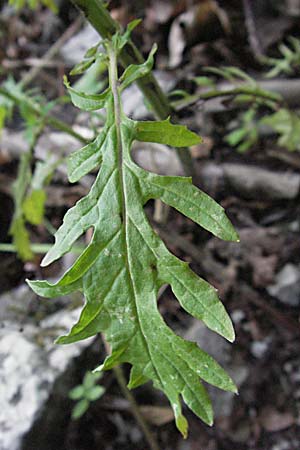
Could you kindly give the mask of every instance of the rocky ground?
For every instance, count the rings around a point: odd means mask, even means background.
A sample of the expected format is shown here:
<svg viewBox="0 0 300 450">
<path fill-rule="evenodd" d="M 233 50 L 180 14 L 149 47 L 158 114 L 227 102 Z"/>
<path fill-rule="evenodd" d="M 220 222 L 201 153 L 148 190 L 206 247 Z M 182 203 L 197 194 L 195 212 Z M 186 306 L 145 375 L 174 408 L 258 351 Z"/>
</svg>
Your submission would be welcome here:
<svg viewBox="0 0 300 450">
<path fill-rule="evenodd" d="M 239 111 L 231 103 L 214 101 L 197 103 L 181 111 L 182 121 L 204 136 L 204 143 L 192 149 L 196 183 L 224 206 L 240 235 L 241 243 L 223 242 L 213 237 L 174 211 L 170 211 L 166 225 L 154 224 L 172 252 L 191 263 L 192 268 L 216 287 L 233 320 L 237 337 L 232 346 L 185 314 L 167 287 L 159 299 L 159 308 L 165 319 L 177 333 L 197 342 L 229 371 L 239 387 L 239 397 L 210 388 L 215 411 L 215 427 L 208 428 L 189 412 L 190 434 L 186 441 L 182 440 L 173 423 L 170 409 L 165 399 L 149 385 L 136 389 L 135 396 L 163 450 L 298 450 L 300 446 L 300 328 L 299 323 L 300 291 L 299 222 L 300 154 L 280 147 L 273 135 L 265 134 L 245 153 L 240 153 L 225 142 L 224 137 L 238 120 Z M 12 253 L 2 253 L 0 277 L 0 450 L 27 450 L 146 449 L 147 445 L 112 374 L 107 372 L 100 382 L 105 387 L 105 394 L 92 404 L 80 420 L 70 420 L 74 402 L 67 396 L 70 389 L 81 383 L 85 373 L 100 363 L 105 353 L 100 338 L 79 344 L 60 347 L 53 344 L 54 338 L 74 323 L 82 300 L 79 295 L 50 301 L 38 299 L 25 285 L 25 278 L 56 278 L 71 262 L 69 255 L 49 269 L 40 269 L 38 255 L 33 262 L 24 264 Z M 129 5 L 127 1 L 111 2 L 112 13 L 123 25 L 136 16 L 144 18 L 143 26 L 136 30 L 135 40 L 145 54 L 155 40 L 160 45 L 156 60 L 156 75 L 165 91 L 178 89 L 193 90 L 192 78 L 200 75 L 202 66 L 234 65 L 246 70 L 256 79 L 264 80 L 265 69 L 257 61 L 253 36 L 248 34 L 241 1 L 219 1 L 220 11 L 213 20 L 195 19 L 203 2 L 179 2 L 148 0 Z M 0 17 L 0 54 L 3 81 L 9 74 L 19 80 L 25 77 L 39 59 L 45 60 L 45 54 L 67 30 L 68 34 L 32 82 L 49 100 L 63 94 L 62 77 L 98 39 L 97 34 L 81 20 L 67 1 L 59 1 L 59 14 L 54 15 L 46 9 L 16 13 L 2 2 Z M 16 174 L 19 157 L 27 149 L 21 119 L 16 113 L 2 132 L 0 147 L 0 242 L 9 242 L 8 230 L 13 212 L 11 186 Z M 277 44 L 289 35 L 299 36 L 300 3 L 296 1 L 272 2 L 265 0 L 253 2 L 256 21 L 256 35 L 263 52 L 276 52 Z M 47 218 L 53 227 L 58 228 L 65 210 L 86 193 L 92 178 L 86 177 L 81 184 L 69 186 L 65 167 L 60 164 L 52 183 L 47 189 Z M 159 145 L 144 145 L 134 151 L 139 164 L 153 171 L 165 174 L 182 174 L 182 169 L 172 150 Z M 40 160 L 65 154 L 81 146 L 76 140 L 64 133 L 48 129 L 35 146 L 35 159 Z M 54 110 L 57 117 L 65 118 L 86 136 L 90 135 L 90 121 L 86 114 L 78 113 L 68 105 L 58 104 Z M 124 109 L 131 117 L 146 118 L 150 116 L 136 86 L 124 93 Z M 49 243 L 52 239 L 43 225 L 31 230 L 33 242 Z M 292 77 L 275 79 L 275 85 L 286 91 L 299 81 L 296 73 Z M 287 99 L 295 111 L 300 104 L 300 95 L 296 93 Z M 151 203 L 146 206 L 149 217 L 153 217 L 154 207 Z"/>
</svg>

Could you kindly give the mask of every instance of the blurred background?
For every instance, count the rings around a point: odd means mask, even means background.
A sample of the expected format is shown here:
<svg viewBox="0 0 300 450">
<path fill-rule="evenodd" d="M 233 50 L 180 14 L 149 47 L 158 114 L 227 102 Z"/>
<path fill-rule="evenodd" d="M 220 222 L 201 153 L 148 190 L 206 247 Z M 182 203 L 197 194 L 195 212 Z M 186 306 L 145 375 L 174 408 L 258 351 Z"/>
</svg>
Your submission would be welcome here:
<svg viewBox="0 0 300 450">
<path fill-rule="evenodd" d="M 229 371 L 239 388 L 239 396 L 209 388 L 215 411 L 215 426 L 209 429 L 187 410 L 190 427 L 189 439 L 183 440 L 174 425 L 172 411 L 163 395 L 148 383 L 134 391 L 134 396 L 162 450 L 300 450 L 300 327 L 299 323 L 300 289 L 299 191 L 300 185 L 300 0 L 179 0 L 148 0 L 132 2 L 121 0 L 108 2 L 112 17 L 124 27 L 135 18 L 143 19 L 131 37 L 145 57 L 155 41 L 158 45 L 154 74 L 168 97 L 177 118 L 203 137 L 203 143 L 191 148 L 193 181 L 224 207 L 240 235 L 241 243 L 222 242 L 174 211 L 162 211 L 150 202 L 145 206 L 150 219 L 170 249 L 217 289 L 233 320 L 237 337 L 233 346 L 184 312 L 168 287 L 160 295 L 159 308 L 166 322 L 179 334 L 197 343 Z M 82 60 L 87 50 L 99 42 L 99 35 L 68 0 L 45 0 L 41 2 L 16 0 L 11 2 L 0 1 L 0 206 L 0 450 L 141 450 L 149 447 L 112 372 L 106 373 L 100 378 L 90 373 L 106 356 L 100 337 L 64 347 L 53 345 L 54 338 L 75 323 L 83 301 L 80 294 L 53 300 L 39 299 L 26 285 L 25 278 L 58 278 L 77 256 L 71 253 L 48 268 L 39 268 L 42 255 L 49 247 L 67 209 L 87 192 L 94 178 L 93 173 L 72 186 L 67 181 L 65 156 L 81 146 L 80 139 L 90 139 L 103 122 L 103 112 L 88 114 L 72 107 L 63 85 L 63 76 Z M 134 152 L 136 162 L 149 170 L 163 174 L 185 174 L 174 150 L 161 145 L 139 143 Z M 87 92 L 97 92 L 106 84 L 106 75 L 101 61 L 83 73 L 70 77 L 72 84 Z M 132 86 L 123 93 L 124 110 L 131 117 L 142 120 L 153 117 L 137 86 Z M 130 369 L 124 366 L 126 378 Z"/>
</svg>

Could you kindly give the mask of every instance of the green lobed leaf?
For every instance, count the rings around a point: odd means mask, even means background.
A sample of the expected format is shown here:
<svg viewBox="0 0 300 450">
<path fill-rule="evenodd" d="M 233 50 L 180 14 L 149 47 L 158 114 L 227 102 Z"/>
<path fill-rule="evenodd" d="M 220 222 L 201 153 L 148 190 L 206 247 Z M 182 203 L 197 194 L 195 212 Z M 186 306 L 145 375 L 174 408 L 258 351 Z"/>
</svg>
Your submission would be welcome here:
<svg viewBox="0 0 300 450">
<path fill-rule="evenodd" d="M 159 199 L 178 210 L 215 235 L 227 240 L 238 240 L 237 235 L 222 207 L 192 184 L 191 179 L 178 177 L 165 177 L 147 172 L 136 165 L 131 158 L 131 148 L 134 140 L 153 140 L 177 146 L 186 146 L 199 142 L 199 137 L 182 126 L 172 125 L 168 120 L 156 123 L 146 122 L 138 123 L 127 118 L 121 111 L 119 88 L 111 73 L 112 96 L 109 92 L 106 99 L 107 121 L 104 129 L 96 141 L 75 153 L 71 160 L 69 170 L 71 181 L 77 180 L 82 169 L 83 173 L 101 163 L 98 175 L 89 193 L 67 212 L 63 222 L 55 237 L 55 244 L 43 260 L 42 265 L 48 265 L 70 250 L 78 238 L 89 229 L 93 228 L 93 236 L 90 243 L 73 265 L 56 284 L 52 285 L 45 281 L 27 281 L 38 295 L 52 297 L 77 290 L 83 291 L 86 301 L 79 319 L 67 335 L 59 338 L 57 342 L 63 344 L 75 342 L 103 332 L 111 348 L 111 353 L 98 370 L 108 370 L 124 361 L 132 365 L 129 387 L 135 387 L 149 380 L 168 397 L 173 409 L 177 426 L 185 437 L 187 433 L 187 422 L 182 412 L 181 398 L 197 416 L 210 426 L 213 421 L 213 411 L 208 395 L 200 379 L 225 390 L 236 392 L 235 384 L 217 362 L 195 344 L 178 336 L 167 326 L 157 308 L 157 294 L 163 284 L 169 284 L 184 309 L 230 341 L 234 340 L 234 331 L 229 317 L 214 288 L 195 274 L 188 265 L 173 255 L 152 228 L 144 211 L 144 206 L 149 199 Z"/>
</svg>

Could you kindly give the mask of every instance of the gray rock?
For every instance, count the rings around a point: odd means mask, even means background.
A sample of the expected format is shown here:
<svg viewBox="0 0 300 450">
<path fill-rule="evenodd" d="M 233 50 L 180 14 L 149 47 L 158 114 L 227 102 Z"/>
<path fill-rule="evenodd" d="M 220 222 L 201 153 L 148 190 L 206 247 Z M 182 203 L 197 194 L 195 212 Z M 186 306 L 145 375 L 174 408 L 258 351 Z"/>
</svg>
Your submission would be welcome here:
<svg viewBox="0 0 300 450">
<path fill-rule="evenodd" d="M 30 308 L 31 303 L 36 300 L 36 296 L 33 291 L 29 289 L 27 285 L 22 285 L 10 292 L 4 293 L 0 298 L 0 319 L 1 317 L 0 326 L 2 329 L 6 324 L 12 326 L 14 323 L 14 329 L 17 329 L 22 324 L 24 317 L 28 322 L 28 312 Z"/>
<path fill-rule="evenodd" d="M 274 200 L 293 199 L 298 195 L 300 187 L 300 175 L 283 172 L 274 172 L 254 166 L 248 166 L 240 164 L 224 164 L 223 166 L 225 180 L 230 186 L 243 195 L 249 198 L 269 199 Z"/>
<path fill-rule="evenodd" d="M 249 373 L 249 369 L 246 363 L 240 359 L 239 354 L 233 354 L 234 347 L 222 337 L 208 329 L 203 323 L 195 319 L 192 325 L 184 337 L 189 340 L 197 343 L 201 349 L 202 349 L 212 356 L 229 374 L 233 379 L 237 386 L 240 387 L 246 380 Z M 229 417 L 232 413 L 235 395 L 233 393 L 221 391 L 209 385 L 208 389 L 213 405 L 215 418 L 225 417 Z"/>
<path fill-rule="evenodd" d="M 6 310 L 3 305 L 2 311 L 5 315 L 5 321 L 0 331 L 0 450 L 21 450 L 24 436 L 28 433 L 38 419 L 44 406 L 52 391 L 55 382 L 67 369 L 73 360 L 81 354 L 84 348 L 91 345 L 91 339 L 75 344 L 67 346 L 54 345 L 53 340 L 58 334 L 63 333 L 75 322 L 79 314 L 79 310 L 61 310 L 41 321 L 39 326 L 28 320 L 23 325 L 23 333 L 16 324 L 16 315 L 13 320 L 12 312 L 7 314 L 9 294 L 7 294 L 0 299 L 0 306 L 3 299 L 6 303 Z M 24 286 L 18 290 L 13 292 L 12 299 L 16 293 L 16 297 L 11 301 L 11 305 L 16 305 L 18 300 L 22 299 L 26 305 L 30 301 L 31 295 L 28 287 Z"/>
<path fill-rule="evenodd" d="M 237 310 L 232 311 L 231 316 L 231 318 L 234 324 L 238 324 L 242 322 L 245 319 L 246 315 L 244 311 L 239 309 L 235 309 Z"/>
<path fill-rule="evenodd" d="M 260 341 L 256 341 L 252 342 L 250 348 L 251 352 L 257 359 L 261 359 L 264 357 L 268 350 L 270 346 L 271 340 L 271 336 L 267 336 L 266 338 Z"/>
<path fill-rule="evenodd" d="M 136 142 L 133 146 L 133 156 L 138 165 L 147 170 L 161 175 L 184 175 L 182 167 L 178 157 L 174 150 L 162 144 L 150 143 L 146 143 Z"/>
<path fill-rule="evenodd" d="M 275 297 L 283 303 L 290 306 L 300 306 L 300 267 L 290 263 L 287 263 L 276 276 L 274 284 L 266 288 L 269 294 Z"/>
<path fill-rule="evenodd" d="M 185 335 L 185 338 L 189 340 L 197 343 L 204 351 L 208 353 L 218 361 L 222 365 L 228 365 L 231 359 L 231 344 L 222 337 L 216 333 L 208 329 L 203 323 L 196 319 L 195 319 Z"/>
<path fill-rule="evenodd" d="M 60 52 L 65 61 L 71 65 L 75 64 L 82 60 L 87 50 L 98 43 L 100 40 L 99 34 L 97 32 L 91 25 L 87 24 L 83 29 L 66 42 L 62 47 Z"/>
</svg>

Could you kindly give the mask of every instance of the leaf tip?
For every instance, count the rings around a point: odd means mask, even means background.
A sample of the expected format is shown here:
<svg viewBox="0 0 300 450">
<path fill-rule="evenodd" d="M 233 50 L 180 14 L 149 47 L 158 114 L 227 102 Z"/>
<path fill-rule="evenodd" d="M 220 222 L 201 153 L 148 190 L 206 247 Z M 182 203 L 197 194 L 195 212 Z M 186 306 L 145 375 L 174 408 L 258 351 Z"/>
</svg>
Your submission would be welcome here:
<svg viewBox="0 0 300 450">
<path fill-rule="evenodd" d="M 30 288 L 32 289 L 35 294 L 39 296 L 41 293 L 39 287 L 41 282 L 37 280 L 32 280 L 26 279 L 25 281 Z"/>
<path fill-rule="evenodd" d="M 25 280 L 25 281 L 30 288 L 32 288 L 32 286 L 34 282 L 33 281 L 28 279 L 27 277 Z"/>
<path fill-rule="evenodd" d="M 231 343 L 233 343 L 234 342 L 236 337 L 234 328 L 233 326 L 231 322 L 231 325 L 230 330 L 227 336 L 226 337 L 227 340 Z"/>
<path fill-rule="evenodd" d="M 158 47 L 157 43 L 154 43 L 149 54 L 149 58 L 152 58 L 157 51 Z"/>
<path fill-rule="evenodd" d="M 102 364 L 98 366 L 94 369 L 93 369 L 92 373 L 98 373 L 103 371 L 104 365 L 105 364 Z"/>
<path fill-rule="evenodd" d="M 70 343 L 68 342 L 67 341 L 67 336 L 60 336 L 54 340 L 54 343 L 58 345 L 62 345 Z"/>
<path fill-rule="evenodd" d="M 66 75 L 64 73 L 63 78 L 63 82 L 66 88 L 69 88 L 70 86 L 70 84 Z"/>
<path fill-rule="evenodd" d="M 214 419 L 212 417 L 207 423 L 208 426 L 212 427 L 214 423 Z"/>
<path fill-rule="evenodd" d="M 50 249 L 48 253 L 45 255 L 40 264 L 41 267 L 45 267 L 47 266 L 53 262 L 55 258 L 53 258 L 52 253 L 52 249 Z"/>
<path fill-rule="evenodd" d="M 175 420 L 177 429 L 179 430 L 185 440 L 188 436 L 188 423 L 186 419 L 183 414 L 178 415 Z"/>
</svg>

